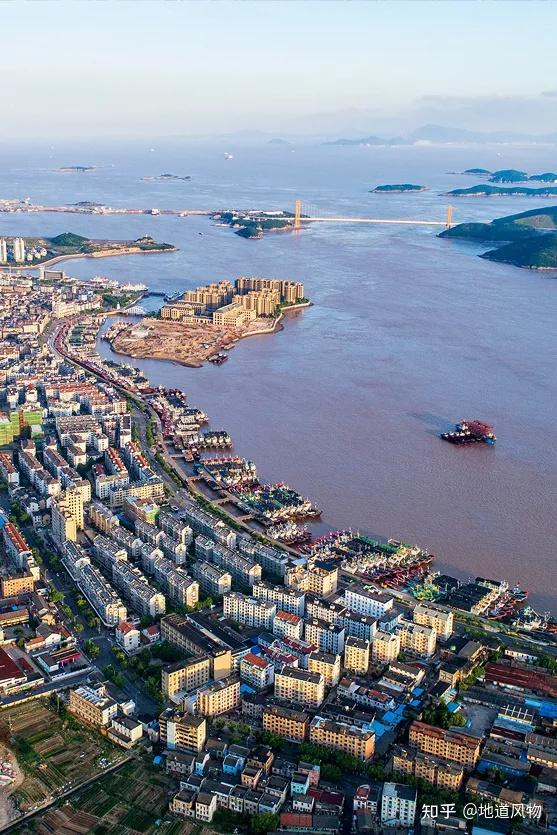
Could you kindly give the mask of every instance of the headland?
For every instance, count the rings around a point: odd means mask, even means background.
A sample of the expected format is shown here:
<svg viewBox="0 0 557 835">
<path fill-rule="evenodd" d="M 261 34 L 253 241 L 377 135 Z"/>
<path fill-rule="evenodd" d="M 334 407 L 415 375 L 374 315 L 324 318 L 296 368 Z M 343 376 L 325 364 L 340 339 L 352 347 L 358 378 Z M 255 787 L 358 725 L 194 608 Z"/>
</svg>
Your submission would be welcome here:
<svg viewBox="0 0 557 835">
<path fill-rule="evenodd" d="M 175 247 L 168 243 L 158 243 L 148 235 L 131 241 L 89 239 L 70 232 L 66 232 L 51 238 L 12 237 L 0 239 L 0 267 L 7 266 L 16 270 L 25 270 L 31 267 L 48 266 L 64 260 L 87 257 L 112 257 L 121 255 L 142 254 L 150 252 L 167 252 L 176 251 Z"/>
</svg>

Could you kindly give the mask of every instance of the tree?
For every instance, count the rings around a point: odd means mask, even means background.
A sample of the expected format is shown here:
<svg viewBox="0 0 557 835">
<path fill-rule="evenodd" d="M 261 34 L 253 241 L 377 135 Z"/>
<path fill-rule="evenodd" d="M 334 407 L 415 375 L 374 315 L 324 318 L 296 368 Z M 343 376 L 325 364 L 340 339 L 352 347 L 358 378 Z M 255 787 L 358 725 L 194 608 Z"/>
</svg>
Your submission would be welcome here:
<svg viewBox="0 0 557 835">
<path fill-rule="evenodd" d="M 268 813 L 260 813 L 251 818 L 250 825 L 251 831 L 257 835 L 266 835 L 266 833 L 276 831 L 280 823 L 280 817 L 278 814 Z"/>
<path fill-rule="evenodd" d="M 61 591 L 55 589 L 55 590 L 51 592 L 50 598 L 53 603 L 58 603 L 63 601 L 65 597 L 65 594 Z"/>
<path fill-rule="evenodd" d="M 93 641 L 89 639 L 85 644 L 85 651 L 88 656 L 92 659 L 97 658 L 100 653 L 100 647 Z"/>
</svg>

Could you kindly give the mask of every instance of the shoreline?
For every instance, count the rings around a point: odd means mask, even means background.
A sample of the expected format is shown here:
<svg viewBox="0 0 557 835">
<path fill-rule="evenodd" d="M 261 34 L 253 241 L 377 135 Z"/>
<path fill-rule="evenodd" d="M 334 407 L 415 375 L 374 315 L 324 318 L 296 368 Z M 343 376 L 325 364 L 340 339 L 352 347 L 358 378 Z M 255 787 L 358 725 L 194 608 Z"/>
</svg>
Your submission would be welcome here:
<svg viewBox="0 0 557 835">
<path fill-rule="evenodd" d="M 279 315 L 267 327 L 256 330 L 249 330 L 237 337 L 229 347 L 233 347 L 244 338 L 269 335 L 284 330 L 284 326 L 281 321 L 285 318 L 284 313 L 290 311 L 300 309 L 305 309 L 313 306 L 313 302 L 309 301 L 301 304 L 288 305 L 282 309 Z M 112 351 L 119 356 L 126 357 L 132 359 L 159 360 L 172 363 L 189 368 L 200 368 L 204 366 L 207 360 L 197 362 L 193 361 L 190 362 L 170 356 L 157 356 L 152 354 L 132 353 L 122 351 L 115 347 L 115 341 L 118 337 L 112 340 L 108 338 L 107 340 L 103 334 L 103 338 L 107 343 Z M 119 311 L 112 311 L 106 315 L 118 315 Z"/>
<path fill-rule="evenodd" d="M 103 258 L 138 255 L 159 254 L 179 251 L 178 247 L 173 247 L 169 249 L 159 249 L 124 251 L 102 251 L 94 253 L 77 253 L 65 255 L 59 255 L 36 264 L 14 265 L 10 264 L 0 265 L 0 270 L 7 269 L 13 270 L 19 272 L 23 271 L 36 270 L 62 262 L 62 261 L 89 258 Z"/>
</svg>

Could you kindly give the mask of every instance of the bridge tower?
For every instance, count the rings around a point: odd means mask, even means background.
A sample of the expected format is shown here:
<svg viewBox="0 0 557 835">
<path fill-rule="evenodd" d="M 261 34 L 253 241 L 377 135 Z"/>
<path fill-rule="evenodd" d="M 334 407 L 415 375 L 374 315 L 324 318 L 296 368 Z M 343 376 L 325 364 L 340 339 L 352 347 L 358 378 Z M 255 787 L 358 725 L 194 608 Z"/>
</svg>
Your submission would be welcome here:
<svg viewBox="0 0 557 835">
<path fill-rule="evenodd" d="M 296 199 L 294 207 L 294 229 L 300 229 L 301 227 L 302 200 Z"/>
<path fill-rule="evenodd" d="M 450 204 L 447 208 L 446 224 L 446 228 L 449 229 L 451 228 L 452 224 L 453 207 Z"/>
</svg>

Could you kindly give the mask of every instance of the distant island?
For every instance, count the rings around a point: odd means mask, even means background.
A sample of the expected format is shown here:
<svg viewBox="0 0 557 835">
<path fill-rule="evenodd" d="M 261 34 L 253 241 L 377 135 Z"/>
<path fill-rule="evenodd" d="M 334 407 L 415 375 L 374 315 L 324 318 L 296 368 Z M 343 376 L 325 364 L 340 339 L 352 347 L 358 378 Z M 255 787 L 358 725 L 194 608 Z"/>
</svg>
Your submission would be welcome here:
<svg viewBox="0 0 557 835">
<path fill-rule="evenodd" d="M 408 144 L 412 144 L 412 143 L 400 137 L 388 138 L 384 138 L 373 135 L 355 139 L 341 138 L 323 143 L 324 145 L 341 146 L 382 146 Z"/>
<path fill-rule="evenodd" d="M 269 140 L 267 144 L 272 145 L 290 145 L 290 142 L 281 138 L 277 137 L 278 138 L 273 138 Z"/>
<path fill-rule="evenodd" d="M 388 184 L 376 186 L 375 188 L 370 190 L 370 193 L 394 193 L 415 192 L 419 192 L 427 190 L 425 186 L 407 183 L 400 184 Z"/>
<path fill-rule="evenodd" d="M 457 197 L 469 197 L 516 196 L 529 196 L 543 198 L 557 196 L 557 187 L 550 187 L 532 188 L 521 186 L 500 187 L 486 184 L 472 186 L 468 188 L 455 189 L 448 192 L 446 196 Z"/>
<path fill-rule="evenodd" d="M 57 170 L 61 172 L 74 172 L 81 173 L 89 171 L 95 170 L 95 166 L 88 166 L 78 165 L 76 166 L 69 166 L 61 167 Z"/>
<path fill-rule="evenodd" d="M 152 176 L 146 176 L 142 177 L 142 181 L 169 181 L 180 180 L 184 181 L 191 180 L 191 176 L 189 175 L 182 176 L 170 173 L 163 173 L 158 175 Z"/>
<path fill-rule="evenodd" d="M 71 232 L 65 232 L 52 238 L 43 238 L 29 237 L 12 239 L 12 245 L 9 239 L 5 239 L 7 243 L 7 255 L 12 259 L 0 263 L 16 269 L 28 269 L 33 267 L 49 265 L 69 258 L 90 257 L 103 257 L 153 252 L 176 251 L 175 247 L 168 243 L 157 243 L 151 236 L 146 236 L 130 241 L 106 240 L 99 240 L 89 239 Z M 13 241 L 18 241 L 18 252 L 16 257 L 15 248 Z"/>
<path fill-rule="evenodd" d="M 536 209 L 496 219 L 489 223 L 465 223 L 440 232 L 440 238 L 458 238 L 481 243 L 501 243 L 502 245 L 483 253 L 481 257 L 491 260 L 531 269 L 544 270 L 557 270 L 557 206 Z"/>
<path fill-rule="evenodd" d="M 230 210 L 211 214 L 212 219 L 230 227 L 238 236 L 250 239 L 259 239 L 263 237 L 265 232 L 274 231 L 291 231 L 294 227 L 294 213 L 282 210 L 271 212 L 249 211 L 245 212 Z"/>
<path fill-rule="evenodd" d="M 448 172 L 458 174 L 488 178 L 489 182 L 496 183 L 538 182 L 547 183 L 553 183 L 557 184 L 557 173 L 553 172 L 545 172 L 529 175 L 526 172 L 514 169 L 504 169 L 493 172 L 484 168 L 468 168 L 461 172 Z"/>
</svg>

